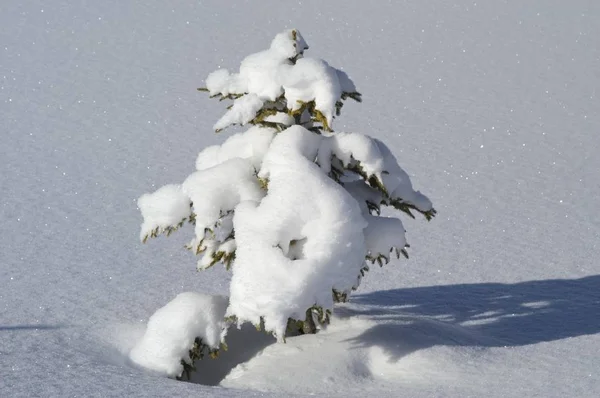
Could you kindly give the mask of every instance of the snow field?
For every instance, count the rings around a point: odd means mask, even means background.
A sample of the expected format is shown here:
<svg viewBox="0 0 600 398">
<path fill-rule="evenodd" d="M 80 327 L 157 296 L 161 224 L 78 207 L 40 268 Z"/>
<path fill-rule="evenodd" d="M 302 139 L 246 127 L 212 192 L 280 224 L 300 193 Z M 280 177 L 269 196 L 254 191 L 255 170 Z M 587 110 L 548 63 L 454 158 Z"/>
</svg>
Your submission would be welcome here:
<svg viewBox="0 0 600 398">
<path fill-rule="evenodd" d="M 331 385 L 338 396 L 383 396 L 598 397 L 600 389 L 598 350 L 600 346 L 599 277 L 598 153 L 600 58 L 600 9 L 596 1 L 415 1 L 395 2 L 319 1 L 250 3 L 135 1 L 128 2 L 28 1 L 3 1 L 0 14 L 0 163 L 0 233 L 0 396 L 20 397 L 109 396 L 153 396 L 278 397 L 293 384 L 296 396 L 331 396 Z M 142 246 L 138 240 L 141 217 L 135 206 L 139 196 L 171 182 L 183 182 L 192 171 L 199 150 L 225 142 L 237 129 L 212 135 L 212 127 L 224 104 L 209 100 L 195 90 L 214 69 L 237 66 L 247 54 L 262 50 L 278 30 L 298 28 L 310 44 L 310 54 L 345 69 L 363 95 L 363 104 L 348 103 L 335 121 L 335 130 L 367 133 L 384 142 L 414 180 L 416 189 L 425 189 L 439 213 L 432 223 L 402 219 L 411 247 L 411 260 L 394 260 L 382 270 L 373 270 L 344 309 L 353 313 L 346 319 L 339 309 L 330 329 L 312 339 L 289 339 L 285 346 L 247 326 L 227 332 L 230 350 L 218 360 L 202 362 L 205 385 L 182 383 L 141 370 L 127 361 L 127 355 L 143 335 L 149 316 L 182 292 L 227 295 L 232 275 L 219 267 L 197 275 L 192 254 L 181 249 L 193 232 L 189 225 L 169 237 Z M 308 379 L 314 367 L 322 372 L 307 386 L 295 381 Z"/>
</svg>

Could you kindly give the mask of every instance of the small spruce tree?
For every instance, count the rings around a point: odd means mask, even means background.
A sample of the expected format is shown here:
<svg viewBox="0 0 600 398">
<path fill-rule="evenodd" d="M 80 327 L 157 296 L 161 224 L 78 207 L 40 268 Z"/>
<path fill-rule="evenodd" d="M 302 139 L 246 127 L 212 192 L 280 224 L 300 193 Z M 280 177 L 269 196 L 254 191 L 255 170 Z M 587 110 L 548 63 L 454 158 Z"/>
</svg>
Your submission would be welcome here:
<svg viewBox="0 0 600 398">
<path fill-rule="evenodd" d="M 217 99 L 234 101 L 214 126 L 217 133 L 232 125 L 252 125 L 247 131 L 232 135 L 221 145 L 205 148 L 196 159 L 196 170 L 180 185 L 168 185 L 139 199 L 138 204 L 144 218 L 141 230 L 141 241 L 164 234 L 169 235 L 187 223 L 194 224 L 195 236 L 186 247 L 200 257 L 198 269 L 203 270 L 220 263 L 233 272 L 229 300 L 225 316 L 227 324 L 248 322 L 273 334 L 282 342 L 286 336 L 301 333 L 315 333 L 320 325 L 329 323 L 334 303 L 346 301 L 372 264 L 385 265 L 392 255 L 408 257 L 404 226 L 399 219 L 380 216 L 381 206 L 393 207 L 414 219 L 417 212 L 429 220 L 437 214 L 428 198 L 413 188 L 409 178 L 387 146 L 378 140 L 362 134 L 334 132 L 333 123 L 348 98 L 361 103 L 361 95 L 347 74 L 320 59 L 304 58 L 304 52 L 309 48 L 298 30 L 288 30 L 276 36 L 269 49 L 246 57 L 236 74 L 221 68 L 208 76 L 205 87 L 197 89 Z M 205 345 L 196 337 L 187 360 L 182 360 L 184 374 L 193 370 L 193 361 L 203 357 L 206 352 L 215 357 L 219 350 Z"/>
</svg>

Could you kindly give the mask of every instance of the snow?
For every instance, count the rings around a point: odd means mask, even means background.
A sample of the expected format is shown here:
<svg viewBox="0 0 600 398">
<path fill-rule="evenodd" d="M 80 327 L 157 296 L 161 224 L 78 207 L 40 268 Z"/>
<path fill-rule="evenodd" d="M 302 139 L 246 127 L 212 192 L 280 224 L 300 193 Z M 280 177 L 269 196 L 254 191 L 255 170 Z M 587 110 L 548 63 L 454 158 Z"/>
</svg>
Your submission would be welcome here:
<svg viewBox="0 0 600 398">
<path fill-rule="evenodd" d="M 277 34 L 272 41 L 270 46 L 270 50 L 275 53 L 289 59 L 299 54 L 302 54 L 309 47 L 301 34 L 297 29 L 292 31 L 285 31 Z"/>
<path fill-rule="evenodd" d="M 374 177 L 385 187 L 386 194 L 389 198 L 413 205 L 418 209 L 425 212 L 434 209 L 431 201 L 419 191 L 414 191 L 409 175 L 400 167 L 396 159 L 387 146 L 378 140 L 362 134 L 338 132 L 325 138 L 317 153 L 317 160 L 322 169 L 327 173 L 331 171 L 332 158 L 341 161 L 341 166 L 360 166 L 367 178 Z M 377 204 L 384 200 L 388 201 L 387 198 L 382 198 L 374 193 L 370 193 L 362 187 L 353 182 L 349 183 L 353 186 L 349 189 L 361 198 Z"/>
<path fill-rule="evenodd" d="M 334 152 L 348 165 L 354 152 L 369 173 L 375 163 L 380 168 L 372 172 L 381 177 L 384 159 L 378 149 L 376 141 L 366 136 L 341 134 L 339 141 L 334 136 L 324 137 L 297 125 L 284 130 L 273 137 L 273 129 L 266 129 L 266 137 L 272 139 L 263 153 L 264 158 L 253 158 L 261 167 L 259 172 L 248 160 L 254 154 L 248 139 L 264 137 L 256 127 L 230 138 L 221 146 L 210 146 L 201 153 L 196 162 L 198 170 L 188 177 L 182 186 L 168 185 L 151 194 L 144 194 L 138 203 L 166 204 L 163 210 L 150 213 L 142 207 L 143 231 L 157 224 L 155 212 L 169 220 L 181 220 L 179 208 L 162 199 L 165 191 L 182 196 L 186 207 L 193 203 L 196 236 L 188 246 L 197 253 L 204 252 L 197 269 L 208 269 L 224 256 L 236 258 L 225 265 L 233 272 L 230 288 L 231 298 L 226 317 L 236 319 L 239 327 L 245 322 L 261 325 L 283 342 L 289 318 L 304 320 L 307 309 L 316 305 L 328 312 L 333 312 L 332 290 L 349 295 L 359 284 L 365 258 L 378 259 L 381 255 L 388 259 L 390 250 L 402 250 L 406 244 L 402 222 L 385 217 L 373 217 L 364 213 L 356 199 L 339 184 L 325 174 L 331 170 L 325 160 L 330 161 Z M 354 149 L 340 155 L 340 144 L 333 150 L 330 142 L 349 143 Z M 257 147 L 263 150 L 265 142 L 258 140 Z M 241 150 L 240 157 L 236 157 L 236 150 Z M 261 187 L 260 181 L 265 181 L 265 188 Z"/>
<path fill-rule="evenodd" d="M 203 256 L 198 263 L 198 269 L 204 269 L 214 265 L 212 255 L 220 252 L 231 254 L 235 248 L 235 243 L 227 241 L 232 232 L 232 227 L 230 213 L 241 203 L 247 201 L 256 202 L 261 200 L 265 194 L 255 175 L 256 171 L 249 160 L 241 158 L 232 157 L 227 160 L 210 168 L 196 171 L 186 178 L 182 186 L 183 190 L 188 196 L 192 203 L 195 216 L 195 236 L 187 246 L 196 253 L 205 252 Z"/>
<path fill-rule="evenodd" d="M 409 178 L 384 144 L 365 135 L 349 133 L 317 134 L 299 125 L 293 125 L 274 135 L 273 129 L 256 127 L 233 136 L 220 146 L 211 146 L 202 151 L 196 161 L 196 171 L 186 179 L 182 186 L 168 185 L 151 194 L 144 194 L 138 202 L 144 218 L 142 229 L 145 241 L 149 228 L 159 228 L 158 216 L 168 221 L 181 219 L 180 208 L 172 204 L 171 196 L 183 202 L 187 209 L 192 204 L 194 215 L 184 214 L 195 222 L 195 236 L 188 247 L 197 254 L 204 253 L 196 268 L 204 271 L 220 261 L 233 270 L 229 292 L 231 299 L 226 314 L 228 319 L 235 319 L 239 328 L 247 321 L 274 335 L 279 342 L 284 342 L 289 319 L 305 320 L 307 310 L 315 306 L 329 314 L 334 310 L 333 290 L 347 297 L 358 287 L 366 269 L 364 261 L 389 262 L 390 251 L 399 256 L 406 246 L 405 230 L 401 221 L 393 218 L 370 216 L 369 206 L 376 206 L 388 200 L 388 190 L 395 193 L 400 185 L 408 198 L 416 197 Z M 385 181 L 394 183 L 383 188 L 377 197 L 370 192 L 366 180 L 357 188 L 357 174 L 341 175 L 339 179 L 349 179 L 350 191 L 345 190 L 343 181 L 339 182 L 329 177 L 333 159 L 341 162 L 340 167 L 358 167 L 368 181 L 373 176 L 382 184 L 384 174 L 391 176 Z M 226 119 L 240 101 L 255 94 L 235 100 L 233 107 L 221 120 Z M 147 201 L 155 207 L 165 203 L 164 209 L 149 211 Z M 315 100 L 316 93 L 302 100 L 307 102 Z M 172 368 L 167 375 L 178 375 Z M 429 205 L 428 210 L 432 208 L 428 199 L 421 195 Z"/>
<path fill-rule="evenodd" d="M 403 202 L 411 204 L 421 211 L 430 211 L 433 207 L 432 202 L 424 195 L 419 191 L 414 190 L 409 176 L 398 164 L 396 159 L 389 149 L 383 142 L 376 140 L 377 146 L 383 158 L 383 168 L 386 172 L 381 177 L 384 185 L 388 190 L 390 198 L 395 199 L 399 199 Z"/>
<path fill-rule="evenodd" d="M 329 125 L 332 126 L 336 103 L 341 99 L 342 91 L 338 76 L 337 70 L 324 61 L 319 59 L 303 58 L 297 61 L 295 65 L 286 68 L 278 73 L 282 75 L 282 84 L 288 104 L 292 110 L 299 109 L 302 102 L 308 102 L 314 99 L 315 103 L 315 108 L 323 113 L 326 118 Z"/>
<path fill-rule="evenodd" d="M 190 207 L 191 203 L 188 197 L 182 190 L 180 185 L 170 184 L 162 187 L 153 193 L 142 195 L 138 200 L 138 206 L 145 221 L 141 225 L 140 238 L 144 242 L 152 232 L 157 229 L 161 231 L 169 227 L 175 226 L 190 215 Z"/>
<path fill-rule="evenodd" d="M 244 132 L 231 135 L 224 141 L 222 145 L 216 145 L 210 146 L 202 150 L 199 154 L 196 161 L 196 170 L 202 170 L 210 168 L 232 158 L 239 158 L 246 159 L 250 161 L 254 169 L 260 170 L 264 156 L 277 130 L 266 128 L 261 128 L 253 126 Z"/>
<path fill-rule="evenodd" d="M 0 147 L 0 210 L 3 240 L 0 250 L 0 395 L 13 397 L 116 396 L 215 396 L 222 397 L 283 396 L 384 396 L 597 397 L 599 393 L 600 302 L 598 185 L 599 67 L 600 8 L 597 2 L 576 0 L 569 2 L 420 1 L 368 3 L 353 1 L 287 3 L 272 1 L 254 3 L 130 1 L 72 2 L 13 1 L 3 1 L 0 16 L 0 108 L 3 124 Z M 204 148 L 224 142 L 235 130 L 212 135 L 212 128 L 225 106 L 195 91 L 213 69 L 238 65 L 245 55 L 266 48 L 273 35 L 286 28 L 299 28 L 312 47 L 305 54 L 344 68 L 363 95 L 363 104 L 347 103 L 333 126 L 338 131 L 367 133 L 385 143 L 416 185 L 433 200 L 439 213 L 431 223 L 403 218 L 411 256 L 371 270 L 350 302 L 339 307 L 330 327 L 315 336 L 300 336 L 280 345 L 250 325 L 228 331 L 229 351 L 219 359 L 198 364 L 206 385 L 178 382 L 141 369 L 129 362 L 128 354 L 143 335 L 149 316 L 180 293 L 190 291 L 222 296 L 229 289 L 231 274 L 219 267 L 197 274 L 193 255 L 181 248 L 193 232 L 186 227 L 170 237 L 141 245 L 138 240 L 140 219 L 136 198 L 169 182 L 182 181 L 194 170 L 193 158 Z"/>
<path fill-rule="evenodd" d="M 198 270 L 205 270 L 220 262 L 233 271 L 229 291 L 231 299 L 225 315 L 236 322 L 239 329 L 247 321 L 273 335 L 284 343 L 289 319 L 304 320 L 310 308 L 316 307 L 326 315 L 334 312 L 334 294 L 342 294 L 345 301 L 358 287 L 366 269 L 365 260 L 389 263 L 390 252 L 407 257 L 405 231 L 401 221 L 387 217 L 371 217 L 370 211 L 394 200 L 412 205 L 411 198 L 421 198 L 422 211 L 434 211 L 428 198 L 413 190 L 409 177 L 383 143 L 366 135 L 351 133 L 334 133 L 323 135 L 296 124 L 276 130 L 257 126 L 229 138 L 221 145 L 209 146 L 200 153 L 196 161 L 196 170 L 175 192 L 193 206 L 193 215 L 184 215 L 195 223 L 195 237 L 187 247 L 197 254 L 204 253 L 197 266 Z M 221 95 L 223 99 L 232 93 L 231 87 L 246 79 L 251 93 L 234 93 L 233 103 L 213 127 L 217 132 L 233 124 L 243 125 L 255 119 L 264 104 L 255 92 L 261 93 L 269 90 L 273 82 L 283 81 L 281 95 L 290 103 L 276 108 L 273 116 L 295 110 L 305 103 L 314 103 L 317 109 L 332 111 L 325 115 L 331 124 L 334 109 L 343 94 L 337 72 L 324 61 L 305 58 L 290 60 L 299 53 L 296 44 L 306 48 L 297 30 L 276 35 L 269 50 L 250 55 L 242 62 L 240 75 L 232 76 L 219 70 L 207 76 L 207 90 L 214 96 Z M 158 230 L 155 212 L 167 220 L 179 219 L 179 209 L 163 199 L 165 208 L 150 213 L 142 207 L 144 242 L 150 224 L 153 237 Z M 254 79 L 243 74 L 253 62 L 265 64 L 283 55 L 279 67 L 273 74 Z M 138 203 L 165 196 L 162 192 L 175 186 L 167 185 L 151 195 L 145 194 Z M 339 72 L 346 87 L 353 85 L 345 73 Z M 332 162 L 336 162 L 336 178 L 331 178 Z M 367 184 L 375 186 L 380 192 L 373 194 Z M 153 205 L 160 206 L 161 200 L 152 200 Z M 363 187 L 356 186 L 361 177 Z"/>
<path fill-rule="evenodd" d="M 263 107 L 263 102 L 255 93 L 251 93 L 235 100 L 231 109 L 226 112 L 215 124 L 213 127 L 216 131 L 220 131 L 230 125 L 235 124 L 243 125 L 249 122 L 255 118 L 258 111 Z"/>
<path fill-rule="evenodd" d="M 368 224 L 365 233 L 365 242 L 367 251 L 371 258 L 376 258 L 379 253 L 389 259 L 391 253 L 394 249 L 401 250 L 406 246 L 405 230 L 401 220 L 397 218 L 365 215 Z"/>
<path fill-rule="evenodd" d="M 289 110 L 298 110 L 302 103 L 314 100 L 316 109 L 323 114 L 329 126 L 332 124 L 337 102 L 341 100 L 344 89 L 355 91 L 354 84 L 345 72 L 332 67 L 322 59 L 303 58 L 303 51 L 309 47 L 298 30 L 287 30 L 276 35 L 269 49 L 249 55 L 241 62 L 239 74 L 231 74 L 227 69 L 219 69 L 209 74 L 206 79 L 206 88 L 211 96 L 243 95 L 235 100 L 233 106 L 217 122 L 212 128 L 219 131 L 233 124 L 243 125 L 253 120 L 265 101 L 274 101 L 283 94 Z"/>
<path fill-rule="evenodd" d="M 207 345 L 210 350 L 218 349 L 227 332 L 224 316 L 228 301 L 224 296 L 210 296 L 192 292 L 178 294 L 180 295 L 158 310 L 149 318 L 147 328 L 143 336 L 131 351 L 129 356 L 134 363 L 148 369 L 170 377 L 178 377 L 182 375 L 183 369 L 181 360 L 191 363 L 188 352 L 193 345 L 196 338 L 200 338 L 202 343 Z"/>
<path fill-rule="evenodd" d="M 237 245 L 236 258 L 232 276 L 230 305 L 227 311 L 228 315 L 236 315 L 239 324 L 246 321 L 259 325 L 262 316 L 266 330 L 274 332 L 279 340 L 283 340 L 288 318 L 304 320 L 306 310 L 315 304 L 329 310 L 333 309 L 332 288 L 342 292 L 349 292 L 356 283 L 356 278 L 364 261 L 365 251 L 363 229 L 366 225 L 358 204 L 343 188 L 332 180 L 313 162 L 322 138 L 300 126 L 292 126 L 275 137 L 265 157 L 259 176 L 268 179 L 268 193 L 261 202 L 243 202 L 236 208 L 233 221 Z M 297 258 L 290 256 L 291 241 L 305 242 Z"/>
<path fill-rule="evenodd" d="M 320 149 L 318 155 L 318 161 L 322 168 L 327 172 L 331 170 L 330 163 L 333 154 L 345 165 L 351 164 L 352 160 L 360 161 L 365 173 L 369 176 L 374 175 L 380 180 L 382 179 L 383 165 L 383 158 L 375 141 L 364 135 L 360 134 L 339 132 L 334 134 L 326 139 L 324 144 Z"/>
<path fill-rule="evenodd" d="M 240 202 L 249 200 L 258 201 L 265 195 L 255 176 L 255 170 L 248 160 L 240 158 L 232 158 L 211 168 L 197 171 L 191 174 L 182 184 L 183 190 L 189 197 L 193 204 L 193 209 L 196 216 L 196 234 L 199 238 L 204 235 L 205 229 L 213 226 L 223 213 L 234 209 Z"/>
<path fill-rule="evenodd" d="M 206 87 L 212 97 L 219 94 L 226 96 L 247 91 L 243 81 L 235 76 L 231 76 L 228 70 L 224 69 L 219 69 L 207 75 L 206 82 Z"/>
</svg>

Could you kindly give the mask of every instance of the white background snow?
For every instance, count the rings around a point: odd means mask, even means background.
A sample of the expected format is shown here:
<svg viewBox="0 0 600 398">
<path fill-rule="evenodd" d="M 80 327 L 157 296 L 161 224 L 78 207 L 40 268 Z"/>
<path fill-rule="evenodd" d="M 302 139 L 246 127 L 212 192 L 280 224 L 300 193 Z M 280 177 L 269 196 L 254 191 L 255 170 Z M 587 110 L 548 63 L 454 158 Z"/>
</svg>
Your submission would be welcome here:
<svg viewBox="0 0 600 398">
<path fill-rule="evenodd" d="M 600 392 L 600 216 L 598 211 L 600 156 L 600 3 L 593 1 L 330 1 L 262 2 L 182 1 L 7 1 L 0 6 L 0 234 L 0 396 L 281 396 L 289 393 L 350 396 L 598 396 Z M 235 69 L 245 55 L 266 48 L 273 35 L 287 28 L 298 28 L 310 46 L 309 53 L 347 71 L 363 95 L 363 104 L 348 103 L 333 128 L 366 133 L 384 141 L 411 175 L 415 188 L 427 193 L 440 214 L 431 222 L 405 222 L 412 257 L 369 272 L 352 304 L 342 306 L 328 331 L 277 345 L 248 329 L 231 335 L 229 356 L 206 366 L 207 382 L 221 387 L 177 382 L 140 370 L 126 361 L 127 353 L 143 333 L 149 316 L 181 292 L 226 293 L 230 276 L 220 266 L 198 275 L 193 256 L 182 248 L 189 234 L 179 233 L 141 245 L 138 239 L 140 220 L 135 200 L 142 194 L 188 175 L 201 148 L 222 142 L 234 130 L 215 135 L 211 129 L 224 106 L 195 90 L 216 67 Z M 232 355 L 237 337 L 239 355 Z"/>
</svg>

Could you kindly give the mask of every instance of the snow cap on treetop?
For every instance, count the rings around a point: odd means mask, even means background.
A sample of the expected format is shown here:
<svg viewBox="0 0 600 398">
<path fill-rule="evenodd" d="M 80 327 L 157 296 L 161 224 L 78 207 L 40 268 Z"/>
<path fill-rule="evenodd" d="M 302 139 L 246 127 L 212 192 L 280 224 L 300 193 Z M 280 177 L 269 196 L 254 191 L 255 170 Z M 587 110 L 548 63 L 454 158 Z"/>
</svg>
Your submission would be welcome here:
<svg viewBox="0 0 600 398">
<path fill-rule="evenodd" d="M 234 100 L 233 104 L 228 110 L 213 126 L 215 130 L 219 131 L 233 124 L 244 125 L 248 123 L 256 123 L 256 118 L 259 113 L 267 108 L 273 111 L 272 103 L 285 100 L 278 112 L 289 113 L 301 109 L 303 104 L 314 102 L 314 109 L 322 115 L 320 122 L 327 126 L 324 130 L 330 130 L 334 116 L 342 101 L 348 96 L 356 100 L 360 100 L 354 84 L 345 72 L 331 66 L 323 60 L 314 58 L 303 58 L 304 50 L 309 48 L 298 30 L 287 30 L 275 36 L 269 49 L 248 56 L 242 61 L 238 73 L 231 73 L 225 69 L 220 69 L 209 74 L 206 80 L 206 90 L 212 96 L 220 96 Z M 289 121 L 286 125 L 293 124 Z"/>
</svg>

